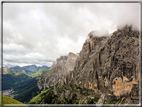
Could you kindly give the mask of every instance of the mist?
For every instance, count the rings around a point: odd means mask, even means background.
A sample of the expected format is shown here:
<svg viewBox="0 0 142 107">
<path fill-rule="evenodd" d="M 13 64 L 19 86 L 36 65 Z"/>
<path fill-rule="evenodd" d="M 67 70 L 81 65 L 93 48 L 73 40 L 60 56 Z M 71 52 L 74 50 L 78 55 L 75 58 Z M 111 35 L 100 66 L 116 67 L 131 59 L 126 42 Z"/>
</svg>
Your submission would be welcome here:
<svg viewBox="0 0 142 107">
<path fill-rule="evenodd" d="M 129 4 L 120 5 L 122 4 L 117 4 L 118 6 L 117 5 L 118 10 L 113 10 L 115 11 L 114 14 L 114 22 L 116 23 L 117 27 L 117 28 L 121 28 L 125 26 L 125 25 L 132 26 L 133 31 L 134 30 L 136 30 L 140 31 L 140 4 L 138 3 L 127 3 Z"/>
</svg>

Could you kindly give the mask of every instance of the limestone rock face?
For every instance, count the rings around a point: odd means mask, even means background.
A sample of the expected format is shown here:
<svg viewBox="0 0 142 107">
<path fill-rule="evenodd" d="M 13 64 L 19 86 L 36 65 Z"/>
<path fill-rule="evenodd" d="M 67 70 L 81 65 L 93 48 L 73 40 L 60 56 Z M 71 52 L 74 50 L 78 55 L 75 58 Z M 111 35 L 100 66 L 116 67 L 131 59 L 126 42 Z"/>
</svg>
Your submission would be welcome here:
<svg viewBox="0 0 142 107">
<path fill-rule="evenodd" d="M 67 60 L 67 56 L 61 56 L 61 57 L 56 59 L 56 61 L 54 61 L 50 69 L 51 69 L 58 65 L 59 64 L 61 63 L 59 62 L 63 62 L 65 64 Z"/>
<path fill-rule="evenodd" d="M 55 85 L 62 79 L 64 79 L 64 77 L 69 71 L 73 70 L 74 66 L 75 66 L 75 62 L 78 56 L 78 55 L 75 54 L 70 52 L 68 56 L 62 56 L 59 58 L 57 58 L 55 62 L 53 62 L 52 66 L 49 72 L 47 73 L 49 74 L 47 74 L 38 81 L 38 85 L 39 89 L 46 90 L 44 89 L 49 88 Z M 66 84 L 66 81 L 65 82 Z"/>
<path fill-rule="evenodd" d="M 68 71 L 72 71 L 74 69 L 76 58 L 77 60 L 78 55 L 70 52 L 69 54 L 65 65 L 68 70 Z"/>
<path fill-rule="evenodd" d="M 94 90 L 95 94 L 99 89 L 102 93 L 106 93 L 108 92 L 115 96 L 122 96 L 127 94 L 131 94 L 131 90 L 134 88 L 138 88 L 139 84 L 139 36 L 139 32 L 137 31 L 132 31 L 131 27 L 129 26 L 125 26 L 125 27 L 114 32 L 111 37 L 105 37 L 105 34 L 103 37 L 93 36 L 89 36 L 91 40 L 86 40 L 80 53 L 78 58 L 77 58 L 73 72 L 72 72 L 66 76 L 66 82 L 73 85 L 75 84 L 80 86 L 80 87 Z"/>
</svg>

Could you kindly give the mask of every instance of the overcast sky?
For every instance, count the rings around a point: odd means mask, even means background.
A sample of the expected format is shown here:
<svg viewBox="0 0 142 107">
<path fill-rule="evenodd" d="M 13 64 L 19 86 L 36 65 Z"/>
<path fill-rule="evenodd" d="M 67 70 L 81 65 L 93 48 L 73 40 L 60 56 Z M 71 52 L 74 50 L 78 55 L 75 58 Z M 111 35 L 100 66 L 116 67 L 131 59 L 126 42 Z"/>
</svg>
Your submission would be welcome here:
<svg viewBox="0 0 142 107">
<path fill-rule="evenodd" d="M 3 6 L 3 64 L 5 65 L 9 64 L 22 66 L 34 64 L 38 66 L 44 65 L 51 66 L 53 61 L 62 55 L 68 55 L 69 52 L 78 53 L 80 52 L 89 32 L 94 30 L 107 31 L 109 34 L 116 30 L 118 26 L 123 26 L 126 24 L 133 24 L 134 28 L 138 28 L 140 21 L 140 3 L 114 3 L 116 4 L 108 3 L 51 3 L 39 3 L 41 4 L 35 3 L 4 3 Z"/>
</svg>

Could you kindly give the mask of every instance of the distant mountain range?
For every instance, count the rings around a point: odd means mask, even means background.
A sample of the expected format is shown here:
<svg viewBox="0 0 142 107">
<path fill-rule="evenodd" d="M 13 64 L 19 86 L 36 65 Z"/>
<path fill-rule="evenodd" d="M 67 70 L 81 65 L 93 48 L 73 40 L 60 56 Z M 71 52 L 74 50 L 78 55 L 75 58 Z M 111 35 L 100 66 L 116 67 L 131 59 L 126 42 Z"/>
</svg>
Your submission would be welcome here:
<svg viewBox="0 0 142 107">
<path fill-rule="evenodd" d="M 19 67 L 21 66 L 10 67 L 15 70 L 21 69 L 26 71 L 27 72 L 32 73 L 37 71 L 41 69 L 50 69 L 50 67 L 44 65 L 40 67 L 39 65 L 38 67 L 35 65 L 29 65 L 27 66 Z"/>
</svg>

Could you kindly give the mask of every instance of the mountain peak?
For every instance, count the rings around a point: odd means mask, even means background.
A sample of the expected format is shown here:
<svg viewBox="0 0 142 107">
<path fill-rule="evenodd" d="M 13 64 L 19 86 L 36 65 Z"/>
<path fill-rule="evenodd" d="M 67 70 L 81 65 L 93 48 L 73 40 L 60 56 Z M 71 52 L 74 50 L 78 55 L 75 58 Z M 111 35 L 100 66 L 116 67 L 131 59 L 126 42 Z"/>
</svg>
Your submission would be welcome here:
<svg viewBox="0 0 142 107">
<path fill-rule="evenodd" d="M 78 56 L 78 55 L 75 54 L 71 52 L 67 55 L 69 56 L 61 56 L 61 57 L 56 59 L 56 61 L 54 61 L 50 69 L 49 73 L 42 78 L 38 81 L 38 87 L 41 89 L 49 88 L 49 87 L 53 86 L 62 79 L 63 79 L 63 77 L 67 75 L 69 71 L 73 70 L 74 66 L 75 66 L 75 62 Z M 48 78 L 49 78 L 51 79 L 47 79 L 49 80 L 47 81 L 44 80 Z"/>
<path fill-rule="evenodd" d="M 122 37 L 127 37 L 125 36 L 130 37 L 134 37 L 139 38 L 139 31 L 133 30 L 132 31 L 132 26 L 129 26 L 127 25 L 123 27 L 114 32 L 112 36 L 113 38 Z"/>
<path fill-rule="evenodd" d="M 42 68 L 47 69 L 51 68 L 46 66 L 38 67 L 34 64 L 35 65 L 29 65 L 21 67 L 17 66 L 13 67 L 10 68 L 17 70 L 19 69 L 24 70 L 27 72 L 32 72 L 30 73 L 35 72 L 36 72 L 40 69 L 44 69 Z"/>
</svg>

